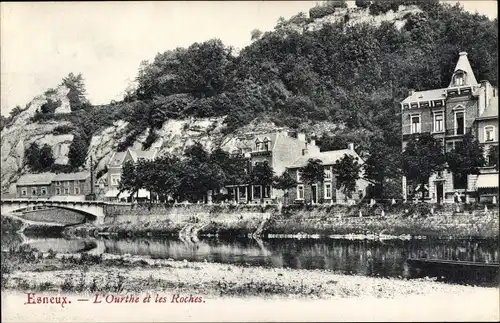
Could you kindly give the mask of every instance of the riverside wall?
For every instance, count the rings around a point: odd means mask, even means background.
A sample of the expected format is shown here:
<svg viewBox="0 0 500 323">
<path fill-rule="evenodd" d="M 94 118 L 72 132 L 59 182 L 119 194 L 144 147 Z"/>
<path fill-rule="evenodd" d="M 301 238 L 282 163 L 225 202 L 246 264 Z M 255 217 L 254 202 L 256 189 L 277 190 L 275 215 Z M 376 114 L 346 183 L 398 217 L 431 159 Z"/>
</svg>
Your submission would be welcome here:
<svg viewBox="0 0 500 323">
<path fill-rule="evenodd" d="M 84 236 L 89 233 L 107 235 L 130 236 L 152 236 L 156 235 L 195 236 L 211 235 L 288 237 L 293 235 L 325 237 L 335 235 L 422 236 L 465 238 L 498 238 L 499 224 L 498 208 L 493 205 L 487 206 L 487 212 L 484 205 L 449 204 L 445 205 L 414 204 L 378 205 L 372 206 L 318 205 L 312 206 L 292 205 L 280 207 L 275 205 L 194 205 L 106 205 L 106 216 L 103 225 L 98 226 L 88 225 L 72 227 L 65 231 L 70 235 Z"/>
</svg>

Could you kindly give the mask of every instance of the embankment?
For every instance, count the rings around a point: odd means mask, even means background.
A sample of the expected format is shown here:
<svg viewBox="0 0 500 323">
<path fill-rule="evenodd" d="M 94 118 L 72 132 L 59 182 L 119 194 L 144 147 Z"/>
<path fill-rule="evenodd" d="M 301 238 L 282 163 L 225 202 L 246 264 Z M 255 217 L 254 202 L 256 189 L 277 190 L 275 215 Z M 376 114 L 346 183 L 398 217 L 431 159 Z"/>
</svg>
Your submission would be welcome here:
<svg viewBox="0 0 500 323">
<path fill-rule="evenodd" d="M 485 213 L 484 205 L 459 205 L 401 204 L 387 206 L 379 205 L 374 207 L 333 205 L 299 206 L 294 205 L 285 207 L 253 205 L 161 205 L 109 206 L 104 224 L 100 226 L 86 225 L 70 227 L 63 230 L 67 236 L 105 235 L 130 236 L 179 235 L 184 236 L 250 236 L 256 234 L 263 236 L 298 235 L 315 235 L 322 237 L 351 234 L 397 236 L 401 235 L 464 238 L 493 238 L 498 237 L 499 226 L 498 211 L 492 204 Z"/>
</svg>

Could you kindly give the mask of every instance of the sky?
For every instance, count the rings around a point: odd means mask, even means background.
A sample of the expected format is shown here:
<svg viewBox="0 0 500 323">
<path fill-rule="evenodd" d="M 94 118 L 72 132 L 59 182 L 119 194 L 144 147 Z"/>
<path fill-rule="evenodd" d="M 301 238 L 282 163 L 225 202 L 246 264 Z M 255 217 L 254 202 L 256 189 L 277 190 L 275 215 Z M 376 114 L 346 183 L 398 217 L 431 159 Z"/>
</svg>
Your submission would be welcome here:
<svg viewBox="0 0 500 323">
<path fill-rule="evenodd" d="M 206 1 L 152 2 L 143 1 L 139 2 L 0 2 L 1 114 L 6 115 L 16 105 L 24 106 L 35 96 L 41 94 L 48 88 L 56 87 L 69 72 L 84 74 L 87 91 L 87 96 L 92 104 L 106 104 L 113 100 L 121 100 L 125 89 L 134 81 L 140 62 L 144 60 L 152 60 L 156 54 L 178 47 L 187 47 L 193 43 L 215 38 L 221 39 L 225 45 L 241 49 L 250 43 L 250 32 L 256 28 L 262 31 L 272 30 L 280 16 L 286 19 L 302 11 L 306 12 L 319 1 Z M 467 11 L 482 13 L 492 19 L 497 17 L 496 1 L 459 1 Z M 458 1 L 449 1 L 453 4 Z"/>
</svg>

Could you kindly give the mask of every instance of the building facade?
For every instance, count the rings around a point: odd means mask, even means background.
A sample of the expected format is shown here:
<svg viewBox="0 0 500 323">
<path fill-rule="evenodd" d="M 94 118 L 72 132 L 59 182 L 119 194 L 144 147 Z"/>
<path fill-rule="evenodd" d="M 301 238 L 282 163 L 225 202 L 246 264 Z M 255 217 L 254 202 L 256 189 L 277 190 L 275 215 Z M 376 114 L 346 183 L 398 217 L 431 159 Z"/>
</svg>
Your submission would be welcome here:
<svg viewBox="0 0 500 323">
<path fill-rule="evenodd" d="M 498 135 L 498 90 L 487 81 L 477 82 L 466 53 L 461 51 L 449 85 L 447 88 L 424 91 L 416 91 L 410 90 L 408 97 L 401 102 L 402 120 L 402 149 L 404 150 L 407 142 L 411 137 L 426 133 L 430 134 L 436 139 L 441 141 L 445 153 L 453 150 L 457 142 L 461 141 L 466 133 L 470 132 L 486 145 L 498 145 L 497 139 Z M 478 175 L 470 175 L 464 178 L 447 170 L 431 175 L 429 182 L 425 187 L 425 196 L 428 201 L 440 203 L 445 202 L 454 202 L 458 199 L 465 200 L 477 192 L 475 185 Z M 415 191 L 422 191 L 419 186 L 408 181 L 403 176 L 403 195 L 405 199 L 414 195 Z M 498 178 L 496 184 L 498 191 Z M 495 182 L 488 185 L 495 185 Z"/>
<path fill-rule="evenodd" d="M 76 173 L 63 173 L 57 174 L 53 173 L 27 174 L 20 177 L 16 183 L 17 198 L 55 198 L 80 199 L 84 199 L 86 195 L 90 194 L 92 190 L 90 176 L 90 172 L 78 172 Z"/>
<path fill-rule="evenodd" d="M 333 171 L 333 165 L 342 158 L 347 155 L 357 158 L 359 163 L 364 164 L 359 155 L 355 152 L 353 144 L 349 144 L 348 149 L 338 150 L 332 151 L 318 152 L 300 157 L 292 164 L 288 168 L 292 177 L 296 180 L 297 184 L 295 188 L 289 191 L 285 199 L 288 204 L 295 203 L 303 203 L 307 201 L 314 203 L 340 204 L 357 203 L 366 195 L 366 191 L 369 184 L 363 177 L 363 170 L 360 171 L 360 177 L 356 182 L 355 188 L 350 197 L 346 196 L 343 191 L 337 188 L 336 175 Z M 323 166 L 324 174 L 324 181 L 316 183 L 311 185 L 304 182 L 301 177 L 300 168 L 306 166 L 310 158 L 320 160 Z"/>
<path fill-rule="evenodd" d="M 119 184 L 123 165 L 128 161 L 135 163 L 140 160 L 152 160 L 157 157 L 158 148 L 153 148 L 147 151 L 139 150 L 129 148 L 123 152 L 115 152 L 111 157 L 107 165 L 108 171 L 104 176 L 98 179 L 99 189 L 106 192 L 104 195 L 104 199 L 109 200 L 125 200 L 131 197 L 128 192 L 119 193 Z M 150 193 L 141 189 L 136 197 L 141 198 L 150 198 Z"/>
<path fill-rule="evenodd" d="M 265 133 L 247 134 L 234 138 L 222 145 L 222 148 L 232 154 L 240 154 L 244 156 L 248 159 L 248 173 L 259 163 L 267 163 L 278 177 L 299 157 L 312 153 L 319 153 L 319 149 L 314 140 L 307 141 L 304 133 L 293 134 L 285 130 L 278 131 Z M 243 185 L 230 185 L 226 187 L 227 192 L 231 199 L 239 203 L 267 203 L 274 201 L 283 197 L 284 192 L 270 186 L 254 185 L 247 184 Z"/>
</svg>

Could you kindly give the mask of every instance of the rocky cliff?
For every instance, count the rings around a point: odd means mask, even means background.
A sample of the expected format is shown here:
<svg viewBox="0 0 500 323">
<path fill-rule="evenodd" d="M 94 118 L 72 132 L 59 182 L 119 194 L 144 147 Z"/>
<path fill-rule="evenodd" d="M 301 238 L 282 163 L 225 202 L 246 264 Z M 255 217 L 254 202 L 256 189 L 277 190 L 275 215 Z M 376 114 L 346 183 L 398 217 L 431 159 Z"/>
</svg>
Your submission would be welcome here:
<svg viewBox="0 0 500 323">
<path fill-rule="evenodd" d="M 52 149 L 56 164 L 67 165 L 69 148 L 73 138 L 73 134 L 56 135 L 54 129 L 64 125 L 71 126 L 70 121 L 52 120 L 40 122 L 32 122 L 32 117 L 49 98 L 45 95 L 40 95 L 33 99 L 28 108 L 14 119 L 11 125 L 3 129 L 1 133 L 1 183 L 3 192 L 15 193 L 15 188 L 12 184 L 22 175 L 31 171 L 26 164 L 24 155 L 25 149 L 32 143 L 36 141 L 39 145 L 48 144 Z M 241 133 L 271 131 L 278 128 L 273 123 L 256 121 L 230 135 L 222 135 L 224 117 L 199 119 L 191 118 L 166 121 L 160 129 L 156 130 L 157 138 L 150 148 L 159 148 L 159 156 L 167 153 L 181 155 L 186 147 L 198 142 L 202 143 L 205 148 L 210 150 L 215 146 L 222 146 L 230 149 L 234 137 Z M 119 119 L 111 126 L 93 135 L 90 144 L 84 168 L 89 169 L 91 156 L 96 164 L 96 171 L 103 170 L 120 143 L 127 134 L 127 122 Z M 61 106 L 55 114 L 70 111 L 66 88 L 60 87 L 54 95 L 48 97 L 55 100 L 61 100 Z M 137 138 L 133 144 L 133 149 L 142 149 L 142 145 L 148 136 L 150 129 L 148 128 L 141 134 Z"/>
</svg>

